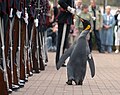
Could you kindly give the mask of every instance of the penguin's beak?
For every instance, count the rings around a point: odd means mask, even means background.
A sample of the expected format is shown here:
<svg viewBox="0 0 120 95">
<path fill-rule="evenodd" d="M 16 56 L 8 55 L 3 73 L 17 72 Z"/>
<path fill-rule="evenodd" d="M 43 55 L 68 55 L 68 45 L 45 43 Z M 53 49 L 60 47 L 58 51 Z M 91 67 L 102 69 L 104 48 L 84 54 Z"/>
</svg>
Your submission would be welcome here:
<svg viewBox="0 0 120 95">
<path fill-rule="evenodd" d="M 85 22 L 84 21 L 81 17 L 80 20 L 81 22 Z"/>
<path fill-rule="evenodd" d="M 90 22 L 84 19 L 77 15 L 82 23 L 83 23 L 84 30 L 90 30 L 91 29 L 91 25 Z"/>
</svg>

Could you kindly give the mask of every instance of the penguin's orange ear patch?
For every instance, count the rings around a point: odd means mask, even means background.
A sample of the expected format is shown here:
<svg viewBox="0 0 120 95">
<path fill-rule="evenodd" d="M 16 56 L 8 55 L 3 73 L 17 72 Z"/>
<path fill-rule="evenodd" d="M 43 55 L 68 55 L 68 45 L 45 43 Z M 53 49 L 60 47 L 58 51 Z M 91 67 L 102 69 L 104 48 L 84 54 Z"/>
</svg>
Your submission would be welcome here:
<svg viewBox="0 0 120 95">
<path fill-rule="evenodd" d="M 85 30 L 89 30 L 91 27 L 89 24 L 85 29 Z"/>
</svg>

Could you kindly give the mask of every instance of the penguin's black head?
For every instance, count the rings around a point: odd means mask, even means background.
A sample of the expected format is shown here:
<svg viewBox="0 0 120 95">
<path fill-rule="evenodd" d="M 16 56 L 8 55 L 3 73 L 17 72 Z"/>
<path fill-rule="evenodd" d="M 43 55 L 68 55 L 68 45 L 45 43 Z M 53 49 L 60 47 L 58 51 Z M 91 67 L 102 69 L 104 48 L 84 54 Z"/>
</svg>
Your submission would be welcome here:
<svg viewBox="0 0 120 95">
<path fill-rule="evenodd" d="M 82 18 L 80 18 L 81 23 L 82 21 L 83 26 L 83 30 L 90 30 L 91 29 L 91 25 L 90 22 Z"/>
</svg>

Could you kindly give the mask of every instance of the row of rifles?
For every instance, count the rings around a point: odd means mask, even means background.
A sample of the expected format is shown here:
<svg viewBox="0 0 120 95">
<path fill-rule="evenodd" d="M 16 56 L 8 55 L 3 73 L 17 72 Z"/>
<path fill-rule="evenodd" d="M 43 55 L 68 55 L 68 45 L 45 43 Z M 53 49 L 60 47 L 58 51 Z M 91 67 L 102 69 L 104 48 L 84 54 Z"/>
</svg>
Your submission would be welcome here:
<svg viewBox="0 0 120 95">
<path fill-rule="evenodd" d="M 45 39 L 46 39 L 46 31 L 48 24 L 49 26 L 48 16 L 48 12 L 50 9 L 48 0 L 0 0 L 0 95 L 7 95 L 13 91 L 22 87 L 24 87 L 26 81 L 28 81 L 28 77 L 33 75 L 33 73 L 40 73 L 40 71 L 45 70 L 45 63 L 48 62 L 46 47 Z"/>
</svg>

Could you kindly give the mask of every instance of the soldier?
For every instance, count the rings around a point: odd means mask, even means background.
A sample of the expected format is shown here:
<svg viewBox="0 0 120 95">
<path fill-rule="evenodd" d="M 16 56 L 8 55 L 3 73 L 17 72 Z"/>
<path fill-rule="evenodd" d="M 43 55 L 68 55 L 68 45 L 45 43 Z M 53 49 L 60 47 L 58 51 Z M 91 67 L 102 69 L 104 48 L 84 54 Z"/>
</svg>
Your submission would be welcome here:
<svg viewBox="0 0 120 95">
<path fill-rule="evenodd" d="M 102 17 L 101 12 L 99 6 L 96 5 L 96 1 L 95 0 L 91 0 L 90 4 L 91 2 L 91 5 L 89 7 L 89 13 L 91 14 L 93 21 L 93 29 L 94 33 L 98 48 L 98 50 L 100 53 L 104 53 L 101 48 L 101 42 L 100 37 L 100 33 L 99 33 L 102 27 Z M 92 33 L 90 33 L 90 38 L 89 43 L 90 49 L 92 52 Z"/>
<path fill-rule="evenodd" d="M 72 13 L 70 13 L 75 11 L 74 8 L 70 8 L 74 6 L 74 0 L 59 0 L 58 3 L 60 6 L 60 12 L 58 16 L 58 35 L 57 44 L 56 59 L 56 63 L 57 63 L 60 57 L 64 52 L 65 48 L 67 48 L 68 42 L 68 36 L 70 31 L 70 27 L 73 22 Z"/>
<path fill-rule="evenodd" d="M 115 53 L 119 53 L 119 49 L 120 41 L 120 29 L 119 31 L 120 27 L 120 7 L 119 10 L 118 8 L 114 17 L 115 19 L 115 25 L 114 29 L 115 37 L 115 43 L 116 49 Z"/>
</svg>

